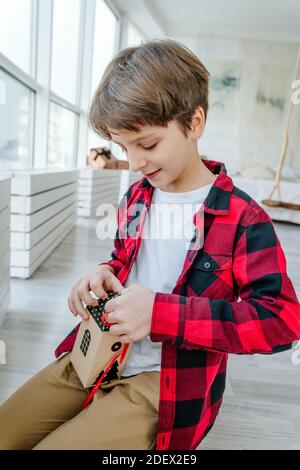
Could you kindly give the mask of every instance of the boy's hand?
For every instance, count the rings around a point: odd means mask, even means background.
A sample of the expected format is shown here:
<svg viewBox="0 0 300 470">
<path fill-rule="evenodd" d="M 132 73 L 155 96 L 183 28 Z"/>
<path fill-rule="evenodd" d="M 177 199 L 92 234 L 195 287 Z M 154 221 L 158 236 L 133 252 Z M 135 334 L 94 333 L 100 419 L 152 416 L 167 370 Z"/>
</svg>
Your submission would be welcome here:
<svg viewBox="0 0 300 470">
<path fill-rule="evenodd" d="M 108 296 L 104 289 L 120 292 L 124 289 L 118 278 L 113 273 L 113 269 L 108 265 L 100 265 L 83 275 L 73 287 L 68 298 L 68 303 L 70 311 L 75 316 L 79 314 L 83 319 L 87 320 L 89 317 L 88 311 L 84 309 L 83 303 L 94 306 L 98 305 L 98 301 L 90 295 L 91 290 L 98 298 L 107 298 Z"/>
<path fill-rule="evenodd" d="M 110 328 L 110 332 L 114 335 L 119 336 L 122 343 L 127 343 L 139 340 L 149 335 L 151 328 L 152 312 L 154 303 L 155 293 L 142 285 L 138 284 L 134 284 L 126 288 L 122 288 L 121 295 L 108 301 L 105 306 L 106 311 L 110 312 L 107 317 L 107 322 L 113 324 Z"/>
</svg>

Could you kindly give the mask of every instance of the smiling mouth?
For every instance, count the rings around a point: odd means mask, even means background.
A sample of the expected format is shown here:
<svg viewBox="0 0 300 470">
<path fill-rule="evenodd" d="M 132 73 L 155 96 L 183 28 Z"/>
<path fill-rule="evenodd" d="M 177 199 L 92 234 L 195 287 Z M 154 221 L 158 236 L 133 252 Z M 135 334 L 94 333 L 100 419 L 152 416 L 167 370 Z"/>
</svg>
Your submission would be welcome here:
<svg viewBox="0 0 300 470">
<path fill-rule="evenodd" d="M 149 174 L 144 175 L 147 177 L 155 176 L 154 175 L 158 173 L 161 169 L 157 170 L 156 171 Z"/>
</svg>

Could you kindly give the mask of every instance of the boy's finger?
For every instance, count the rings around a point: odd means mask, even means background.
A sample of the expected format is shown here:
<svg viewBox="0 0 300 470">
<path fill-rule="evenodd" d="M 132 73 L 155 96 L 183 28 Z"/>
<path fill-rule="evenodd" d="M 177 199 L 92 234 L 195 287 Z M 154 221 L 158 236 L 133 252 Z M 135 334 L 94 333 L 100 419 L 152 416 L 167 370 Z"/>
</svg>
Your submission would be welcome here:
<svg viewBox="0 0 300 470">
<path fill-rule="evenodd" d="M 76 310 L 76 311 L 83 319 L 88 320 L 89 316 L 88 312 L 87 311 L 83 306 L 83 305 L 78 295 L 79 294 L 77 294 L 74 299 L 73 305 Z"/>
<path fill-rule="evenodd" d="M 115 275 L 111 273 L 111 275 L 106 281 L 107 286 L 108 284 L 108 288 L 112 290 L 117 292 L 123 290 L 124 288 L 120 281 L 118 279 Z"/>
<path fill-rule="evenodd" d="M 91 305 L 94 306 L 98 305 L 98 303 L 97 299 L 96 299 L 89 294 L 89 291 L 85 290 L 86 291 L 79 292 L 79 296 L 83 302 L 87 305 Z"/>
<path fill-rule="evenodd" d="M 111 311 L 112 312 L 109 312 L 106 318 L 107 322 L 111 324 L 116 323 L 117 323 L 117 321 L 116 317 L 115 312 Z"/>
<path fill-rule="evenodd" d="M 124 331 L 123 327 L 117 324 L 115 324 L 111 326 L 109 330 L 112 335 L 117 336 L 121 335 L 123 333 L 124 335 Z"/>
<path fill-rule="evenodd" d="M 68 304 L 70 312 L 75 316 L 77 315 L 77 314 L 76 310 L 74 306 L 73 299 L 70 297 L 68 300 Z"/>
<path fill-rule="evenodd" d="M 118 305 L 116 304 L 114 299 L 112 299 L 107 302 L 106 302 L 105 306 L 105 310 L 108 312 L 110 312 L 114 311 L 117 307 Z"/>
<path fill-rule="evenodd" d="M 108 296 L 102 284 L 103 282 L 101 279 L 99 282 L 98 278 L 97 280 L 91 282 L 90 285 L 90 290 L 99 298 L 106 299 Z"/>
</svg>

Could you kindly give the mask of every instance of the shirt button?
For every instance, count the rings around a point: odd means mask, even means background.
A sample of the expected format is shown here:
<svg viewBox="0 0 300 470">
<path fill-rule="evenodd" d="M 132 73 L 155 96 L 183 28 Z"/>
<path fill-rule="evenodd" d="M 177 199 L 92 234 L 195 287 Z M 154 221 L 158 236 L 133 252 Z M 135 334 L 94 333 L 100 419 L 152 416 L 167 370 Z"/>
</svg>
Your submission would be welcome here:
<svg viewBox="0 0 300 470">
<path fill-rule="evenodd" d="M 211 265 L 210 262 L 206 262 L 205 261 L 204 266 L 206 269 L 210 268 Z"/>
<path fill-rule="evenodd" d="M 166 379 L 166 385 L 168 389 L 170 385 L 170 380 L 168 376 Z"/>
</svg>

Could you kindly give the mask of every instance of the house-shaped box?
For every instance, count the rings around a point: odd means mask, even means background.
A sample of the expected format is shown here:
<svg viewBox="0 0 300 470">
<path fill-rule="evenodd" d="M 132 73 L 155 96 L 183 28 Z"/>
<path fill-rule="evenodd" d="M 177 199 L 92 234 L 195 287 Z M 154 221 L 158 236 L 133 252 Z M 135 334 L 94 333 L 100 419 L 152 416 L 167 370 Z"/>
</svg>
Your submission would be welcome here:
<svg viewBox="0 0 300 470">
<path fill-rule="evenodd" d="M 85 306 L 89 313 L 89 320 L 82 320 L 71 355 L 71 361 L 84 387 L 92 387 L 104 371 L 115 356 L 119 356 L 105 376 L 102 382 L 103 383 L 120 377 L 125 365 L 126 359 L 129 353 L 131 347 L 131 343 L 126 352 L 120 358 L 120 353 L 124 345 L 119 341 L 118 336 L 112 335 L 109 330 L 111 325 L 107 326 L 105 304 L 111 299 L 120 295 L 118 292 L 108 291 L 108 297 L 105 299 L 98 299 L 98 306 Z"/>
</svg>

